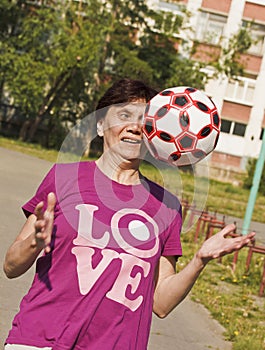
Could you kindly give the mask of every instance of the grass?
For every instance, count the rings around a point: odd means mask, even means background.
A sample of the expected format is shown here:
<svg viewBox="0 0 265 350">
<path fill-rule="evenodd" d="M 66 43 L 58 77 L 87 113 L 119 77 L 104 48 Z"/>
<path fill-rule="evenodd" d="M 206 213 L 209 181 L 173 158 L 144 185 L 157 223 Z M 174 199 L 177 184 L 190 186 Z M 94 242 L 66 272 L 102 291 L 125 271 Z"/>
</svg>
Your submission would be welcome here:
<svg viewBox="0 0 265 350">
<path fill-rule="evenodd" d="M 216 260 L 210 262 L 195 284 L 190 294 L 192 299 L 197 302 L 201 303 L 209 310 L 212 315 L 225 329 L 225 338 L 233 343 L 233 350 L 258 350 L 265 349 L 265 301 L 263 297 L 258 297 L 259 288 L 260 284 L 264 261 L 264 257 L 260 255 L 253 255 L 250 268 L 247 274 L 245 270 L 245 266 L 248 248 L 243 248 L 239 253 L 238 261 L 234 272 L 232 269 L 232 262 L 233 256 L 229 255 L 223 258 L 221 263 Z M 193 242 L 193 232 L 189 232 L 183 239 L 183 243 L 184 257 L 180 259 L 177 264 L 178 270 L 182 269 L 188 262 L 198 248 L 201 242 L 198 245 Z"/>
<path fill-rule="evenodd" d="M 58 152 L 55 150 L 51 150 L 45 149 L 39 145 L 37 144 L 32 144 L 28 143 L 3 137 L 0 137 L 0 147 L 1 147 L 16 151 L 36 157 L 42 159 L 52 162 L 54 162 L 57 160 Z"/>
<path fill-rule="evenodd" d="M 225 183 L 211 179 L 201 178 L 197 177 L 190 173 L 178 171 L 177 169 L 163 169 L 160 173 L 150 165 L 145 165 L 143 171 L 145 175 L 155 179 L 158 183 L 165 185 L 169 190 L 178 195 L 179 198 L 183 198 L 200 206 L 201 203 L 201 209 L 208 207 L 210 211 L 217 212 L 222 215 L 232 216 L 243 219 L 245 214 L 249 195 L 249 190 L 234 185 L 229 183 Z M 253 212 L 252 220 L 265 223 L 265 196 L 258 194 Z"/>
<path fill-rule="evenodd" d="M 258 297 L 259 288 L 264 260 L 264 256 L 253 255 L 251 267 L 248 273 L 245 273 L 245 267 L 247 247 L 240 251 L 235 273 L 231 268 L 233 256 L 229 255 L 223 258 L 221 264 L 217 261 L 211 261 L 195 284 L 190 294 L 192 299 L 204 305 L 211 313 L 215 319 L 224 326 L 226 339 L 233 342 L 233 350 L 258 350 L 265 349 L 265 298 Z M 203 205 L 220 214 L 243 218 L 249 195 L 249 191 L 230 184 L 196 177 L 191 174 L 169 169 L 158 170 L 149 164 L 143 163 L 141 170 L 145 175 L 162 184 L 178 196 Z M 51 150 L 46 150 L 37 145 L 32 145 L 0 137 L 0 146 L 54 162 L 58 159 L 58 152 Z M 201 242 L 196 245 L 193 241 L 194 232 L 191 230 L 183 235 L 183 256 L 177 264 L 178 270 L 182 269 L 190 260 Z M 261 222 L 265 222 L 265 197 L 258 195 L 252 219 Z"/>
</svg>

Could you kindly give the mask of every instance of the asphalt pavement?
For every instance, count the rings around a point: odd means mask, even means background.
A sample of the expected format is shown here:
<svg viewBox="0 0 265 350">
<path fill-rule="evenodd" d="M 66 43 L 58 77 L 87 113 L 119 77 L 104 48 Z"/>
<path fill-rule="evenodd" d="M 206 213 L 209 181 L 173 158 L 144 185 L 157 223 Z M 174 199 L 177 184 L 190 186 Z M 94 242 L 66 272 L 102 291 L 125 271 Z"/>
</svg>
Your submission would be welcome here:
<svg viewBox="0 0 265 350">
<path fill-rule="evenodd" d="M 33 195 L 38 185 L 46 173 L 51 168 L 51 163 L 20 153 L 0 148 L 0 188 L 1 192 L 0 201 L 1 208 L 0 215 L 0 231 L 1 243 L 0 247 L 1 261 L 1 266 L 6 251 L 8 247 L 14 240 L 25 220 L 20 206 Z M 157 318 L 154 314 L 152 324 L 151 333 L 148 350 L 159 350 L 163 349 L 172 350 L 204 350 L 208 349 L 217 350 L 228 350 L 232 349 L 231 343 L 225 341 L 223 335 L 224 329 L 212 318 L 207 310 L 201 305 L 192 301 L 187 297 L 168 317 L 162 320 Z M 34 272 L 34 265 L 29 271 L 22 276 L 12 280 L 8 280 L 0 268 L 0 344 L 3 344 L 10 328 L 13 317 L 19 309 L 19 304 L 21 299 L 28 289 L 31 283 Z M 261 233 L 260 237 L 262 238 L 264 232 L 261 225 L 259 229 Z"/>
</svg>

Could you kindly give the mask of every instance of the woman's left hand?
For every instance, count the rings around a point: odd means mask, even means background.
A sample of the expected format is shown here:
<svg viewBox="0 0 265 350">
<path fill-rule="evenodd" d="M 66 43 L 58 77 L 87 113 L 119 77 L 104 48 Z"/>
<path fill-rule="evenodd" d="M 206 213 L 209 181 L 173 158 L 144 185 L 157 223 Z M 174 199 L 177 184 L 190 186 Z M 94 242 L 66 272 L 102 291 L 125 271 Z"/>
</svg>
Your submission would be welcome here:
<svg viewBox="0 0 265 350">
<path fill-rule="evenodd" d="M 234 237 L 228 236 L 234 233 L 236 227 L 234 224 L 230 224 L 223 228 L 220 232 L 215 234 L 204 242 L 201 247 L 197 253 L 197 257 L 201 259 L 204 264 L 213 259 L 221 257 L 227 254 L 233 253 L 235 251 L 239 250 L 243 247 L 247 245 L 250 241 L 254 239 L 255 233 L 256 232 L 252 232 L 246 235 L 238 236 Z"/>
</svg>

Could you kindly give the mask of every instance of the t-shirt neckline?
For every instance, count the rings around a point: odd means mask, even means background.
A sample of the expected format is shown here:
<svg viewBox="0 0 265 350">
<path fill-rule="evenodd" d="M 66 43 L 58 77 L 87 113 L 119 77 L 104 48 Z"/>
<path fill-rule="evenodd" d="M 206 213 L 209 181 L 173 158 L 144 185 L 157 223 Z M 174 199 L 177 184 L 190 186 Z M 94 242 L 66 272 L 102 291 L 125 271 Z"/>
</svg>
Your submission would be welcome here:
<svg viewBox="0 0 265 350">
<path fill-rule="evenodd" d="M 144 187 L 143 183 L 146 183 L 146 178 L 140 172 L 140 181 L 142 182 L 135 184 L 126 184 L 120 183 L 112 179 L 103 172 L 97 165 L 95 160 L 91 162 L 93 167 L 94 173 L 98 176 L 102 178 L 102 180 L 110 182 L 112 185 L 113 186 L 121 188 L 128 189 L 132 188 L 136 189 Z"/>
</svg>

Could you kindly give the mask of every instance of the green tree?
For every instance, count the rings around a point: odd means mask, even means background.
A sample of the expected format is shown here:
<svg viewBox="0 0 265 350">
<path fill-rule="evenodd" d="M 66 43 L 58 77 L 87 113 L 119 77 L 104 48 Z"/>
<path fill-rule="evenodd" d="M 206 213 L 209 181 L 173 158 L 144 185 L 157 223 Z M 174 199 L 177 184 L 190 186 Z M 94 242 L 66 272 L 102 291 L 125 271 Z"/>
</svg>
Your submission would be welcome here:
<svg viewBox="0 0 265 350">
<path fill-rule="evenodd" d="M 247 165 L 247 175 L 244 180 L 243 187 L 249 189 L 252 187 L 254 174 L 256 166 L 257 160 L 253 158 L 250 158 Z M 263 170 L 259 186 L 259 193 L 263 195 L 265 195 L 265 168 L 264 166 Z"/>
<path fill-rule="evenodd" d="M 72 99 L 72 103 L 79 104 L 84 97 L 87 86 L 83 83 L 88 82 L 92 84 L 98 67 L 98 59 L 102 46 L 101 27 L 104 31 L 104 24 L 99 22 L 100 17 L 95 16 L 95 1 L 86 11 L 86 15 L 80 14 L 75 4 L 70 4 L 66 7 L 61 5 L 33 7 L 23 3 L 23 7 L 18 1 L 16 5 L 23 9 L 17 23 L 17 29 L 15 35 L 9 36 L 8 40 L 2 48 L 2 52 L 6 62 L 5 78 L 4 82 L 6 89 L 16 104 L 24 114 L 26 118 L 20 133 L 21 138 L 25 140 L 32 140 L 39 125 L 54 110 L 60 111 L 68 99 Z M 72 84 L 75 86 L 75 91 L 68 87 Z M 86 20 L 87 16 L 91 20 Z"/>
<path fill-rule="evenodd" d="M 183 10 L 183 15 L 178 15 L 167 12 L 157 12 L 147 6 L 146 0 L 142 0 L 138 1 L 132 0 L 125 2 L 121 0 L 108 0 L 105 4 L 104 16 L 108 29 L 106 36 L 104 53 L 101 57 L 101 65 L 98 73 L 99 83 L 115 79 L 126 76 L 133 78 L 140 78 L 144 80 L 148 83 L 158 88 L 162 88 L 166 82 L 167 78 L 171 76 L 170 67 L 178 55 L 175 45 L 177 40 L 175 37 L 181 27 L 186 14 Z"/>
<path fill-rule="evenodd" d="M 244 71 L 244 63 L 240 61 L 240 56 L 247 51 L 250 47 L 253 41 L 248 27 L 241 27 L 238 32 L 231 36 L 228 41 L 228 44 L 223 47 L 220 58 L 218 62 L 213 62 L 212 65 L 216 68 L 218 73 L 223 73 L 230 78 L 235 78 L 238 76 L 243 75 Z"/>
<path fill-rule="evenodd" d="M 74 2 L 45 1 L 35 3 L 23 0 L 3 0 L 0 5 L 0 20 L 1 36 L 0 51 L 1 55 L 0 70 L 0 88 L 3 96 L 16 105 L 23 114 L 25 119 L 19 135 L 24 140 L 36 140 L 36 131 L 40 124 L 45 124 L 49 130 L 47 145 L 54 145 L 58 134 L 64 135 L 69 124 L 73 124 L 95 108 L 97 101 L 107 87 L 115 80 L 121 77 L 141 78 L 159 90 L 169 86 L 188 85 L 203 89 L 208 77 L 201 69 L 204 65 L 181 55 L 177 49 L 180 42 L 178 34 L 184 27 L 189 14 L 184 11 L 179 16 L 169 12 L 155 11 L 147 6 L 146 0 L 99 0 Z M 224 64 L 215 67 L 220 70 L 226 68 L 226 73 L 236 72 L 237 52 L 245 50 L 246 39 L 242 35 L 241 46 L 235 41 L 231 42 L 234 52 L 224 51 L 224 55 L 231 55 L 223 60 Z"/>
</svg>

